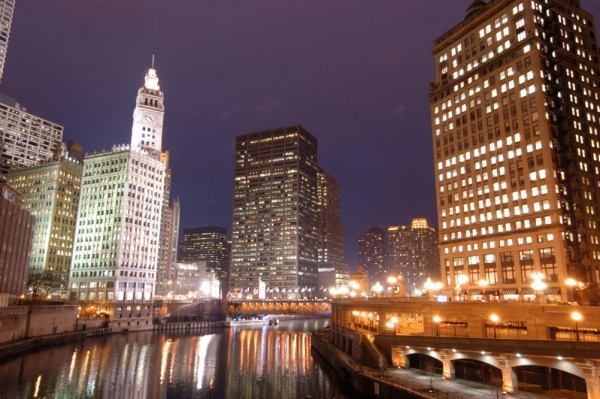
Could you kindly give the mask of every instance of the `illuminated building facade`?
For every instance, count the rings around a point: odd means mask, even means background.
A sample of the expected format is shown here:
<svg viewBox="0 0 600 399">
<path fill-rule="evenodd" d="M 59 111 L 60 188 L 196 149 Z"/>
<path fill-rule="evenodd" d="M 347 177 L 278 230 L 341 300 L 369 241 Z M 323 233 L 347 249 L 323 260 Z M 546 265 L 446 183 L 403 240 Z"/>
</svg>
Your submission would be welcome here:
<svg viewBox="0 0 600 399">
<path fill-rule="evenodd" d="M 8 183 L 21 193 L 23 202 L 28 210 L 35 218 L 35 224 L 29 270 L 29 288 L 37 292 L 38 288 L 42 293 L 66 296 L 70 268 L 83 169 L 83 164 L 66 154 L 54 161 L 12 171 L 7 175 Z"/>
<path fill-rule="evenodd" d="M 171 199 L 171 194 L 172 172 L 169 166 L 169 152 L 164 150 L 161 154 L 161 159 L 165 167 L 165 172 L 163 198 L 163 206 L 161 218 L 161 225 L 159 255 L 157 270 L 156 293 L 161 296 L 167 293 L 167 282 L 173 279 L 174 267 L 174 263 L 177 262 L 177 252 L 179 232 L 180 204 L 178 199 Z"/>
<path fill-rule="evenodd" d="M 63 127 L 54 123 L 29 113 L 14 100 L 0 94 L 0 173 L 5 175 L 8 171 L 16 168 L 33 166 L 39 163 L 51 160 L 56 150 L 60 147 L 63 136 Z"/>
<path fill-rule="evenodd" d="M 359 259 L 359 266 L 362 266 L 367 272 L 372 281 L 384 279 L 386 274 L 385 261 L 385 234 L 384 230 L 378 227 L 371 227 L 358 239 Z"/>
<path fill-rule="evenodd" d="M 581 8 L 579 1 L 549 0 L 543 1 L 495 0 L 489 3 L 475 0 L 463 21 L 435 41 L 433 52 L 436 62 L 436 75 L 430 91 L 442 273 L 444 283 L 463 292 L 496 296 L 504 299 L 535 298 L 532 283 L 537 281 L 538 293 L 554 299 L 566 298 L 564 283 L 569 276 L 591 284 L 600 282 L 600 215 L 598 206 L 600 163 L 600 103 L 598 50 L 592 16 Z"/>
<path fill-rule="evenodd" d="M 14 11 L 15 5 L 15 0 L 0 0 L 0 81 L 2 78 L 5 64 L 9 41 L 10 33 Z"/>
<path fill-rule="evenodd" d="M 340 206 L 340 190 L 337 182 L 334 177 L 330 175 L 322 169 L 319 169 L 317 176 L 317 205 L 319 221 L 318 228 L 318 257 L 319 289 L 323 290 L 333 286 L 341 286 L 348 282 L 349 276 L 348 266 L 345 260 L 343 228 L 341 223 Z"/>
<path fill-rule="evenodd" d="M 316 293 L 317 279 L 318 245 L 317 172 L 317 140 L 299 125 L 242 135 L 236 138 L 231 268 L 231 293 L 246 297 L 258 295 L 259 279 L 266 283 L 267 297 L 292 299 L 312 296 Z"/>
<path fill-rule="evenodd" d="M 144 85 L 139 91 L 135 109 L 131 146 L 115 147 L 109 152 L 90 155 L 85 158 L 80 203 L 77 221 L 74 252 L 69 283 L 71 298 L 84 304 L 84 310 L 92 309 L 110 315 L 112 328 L 119 330 L 149 329 L 152 325 L 152 304 L 155 288 L 160 241 L 161 216 L 163 207 L 165 165 L 160 158 L 160 148 L 156 144 L 162 136 L 162 93 L 158 85 L 158 77 L 154 68 L 150 68 L 146 76 Z M 146 111 L 155 116 L 151 119 L 145 118 Z"/>
<path fill-rule="evenodd" d="M 412 220 L 411 225 L 392 226 L 388 227 L 387 250 L 386 252 L 389 272 L 395 274 L 401 274 L 404 278 L 406 287 L 411 294 L 414 294 L 417 289 L 422 289 L 423 285 L 427 278 L 434 280 L 439 280 L 440 274 L 439 259 L 439 255 L 437 247 L 437 237 L 435 229 L 429 227 L 426 218 L 416 218 Z"/>
<path fill-rule="evenodd" d="M 3 177 L 0 177 L 0 306 L 6 306 L 9 299 L 21 294 L 25 289 L 35 219 L 27 210 L 25 205 L 20 197 L 20 193 L 6 183 Z"/>
<path fill-rule="evenodd" d="M 195 262 L 205 261 L 207 272 L 213 272 L 224 283 L 229 269 L 230 243 L 226 228 L 215 226 L 203 226 L 184 229 L 182 239 L 179 248 L 178 260 L 181 262 L 186 262 L 190 263 Z"/>
</svg>

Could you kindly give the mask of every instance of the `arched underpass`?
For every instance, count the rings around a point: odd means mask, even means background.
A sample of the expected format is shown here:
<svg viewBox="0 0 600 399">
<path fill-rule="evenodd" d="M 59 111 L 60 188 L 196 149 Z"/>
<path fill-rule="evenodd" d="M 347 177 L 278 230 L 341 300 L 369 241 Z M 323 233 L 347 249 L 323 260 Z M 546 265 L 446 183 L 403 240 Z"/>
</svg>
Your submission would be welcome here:
<svg viewBox="0 0 600 399">
<path fill-rule="evenodd" d="M 417 369 L 431 373 L 442 375 L 443 371 L 443 365 L 441 361 L 425 354 L 419 353 L 415 353 L 408 355 L 409 368 Z"/>
<path fill-rule="evenodd" d="M 517 377 L 519 390 L 534 393 L 555 393 L 558 395 L 563 394 L 564 397 L 575 398 L 587 398 L 586 382 L 583 378 L 567 372 L 549 367 L 533 365 L 523 366 L 512 367 Z"/>
<path fill-rule="evenodd" d="M 500 369 L 487 363 L 472 359 L 457 359 L 452 361 L 454 368 L 455 378 L 481 383 L 492 386 L 498 387 L 502 387 L 502 373 Z"/>
</svg>

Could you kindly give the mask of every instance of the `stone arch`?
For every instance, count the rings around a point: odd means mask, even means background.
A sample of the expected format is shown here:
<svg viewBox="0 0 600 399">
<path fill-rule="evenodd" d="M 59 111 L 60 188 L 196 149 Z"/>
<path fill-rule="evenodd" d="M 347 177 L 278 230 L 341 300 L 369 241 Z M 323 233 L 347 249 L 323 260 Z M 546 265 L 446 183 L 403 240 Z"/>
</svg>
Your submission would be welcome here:
<svg viewBox="0 0 600 399">
<path fill-rule="evenodd" d="M 431 373 L 436 374 L 443 375 L 443 362 L 438 358 L 428 353 L 414 351 L 413 353 L 407 354 L 407 360 L 409 368 L 417 369 Z"/>
<path fill-rule="evenodd" d="M 581 378 L 586 378 L 581 368 L 571 361 L 548 358 L 534 358 L 522 357 L 520 358 L 515 358 L 509 363 L 510 367 L 514 368 L 524 366 L 541 366 L 549 368 L 553 368 L 564 372 L 569 373 Z"/>
<path fill-rule="evenodd" d="M 501 387 L 503 382 L 502 372 L 501 368 L 491 363 L 497 364 L 497 361 L 491 362 L 491 359 L 482 358 L 478 358 L 475 356 L 457 356 L 452 359 L 452 363 L 455 378 L 481 383 L 492 386 Z"/>
<path fill-rule="evenodd" d="M 579 397 L 583 398 L 587 397 L 586 379 L 569 372 L 552 367 L 535 364 L 522 365 L 511 368 L 516 375 L 518 383 L 519 391 L 541 394 L 544 392 L 555 391 L 566 391 L 573 392 L 573 397 Z M 581 396 L 577 396 L 578 392 Z"/>
</svg>

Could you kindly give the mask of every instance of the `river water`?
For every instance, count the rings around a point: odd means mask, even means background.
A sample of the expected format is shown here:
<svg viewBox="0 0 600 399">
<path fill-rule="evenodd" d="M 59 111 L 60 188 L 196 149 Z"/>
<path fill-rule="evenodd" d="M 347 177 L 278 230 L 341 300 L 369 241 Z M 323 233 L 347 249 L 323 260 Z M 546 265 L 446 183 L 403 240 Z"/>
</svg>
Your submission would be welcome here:
<svg viewBox="0 0 600 399">
<path fill-rule="evenodd" d="M 325 327 L 329 320 L 322 319 L 286 321 L 274 327 L 249 327 L 203 331 L 182 335 L 145 332 L 114 336 L 46 349 L 4 362 L 0 364 L 0 398 L 206 398 L 225 399 L 262 398 L 266 399 L 321 398 L 350 399 L 350 395 L 342 389 L 335 376 L 311 356 L 310 332 Z"/>
</svg>

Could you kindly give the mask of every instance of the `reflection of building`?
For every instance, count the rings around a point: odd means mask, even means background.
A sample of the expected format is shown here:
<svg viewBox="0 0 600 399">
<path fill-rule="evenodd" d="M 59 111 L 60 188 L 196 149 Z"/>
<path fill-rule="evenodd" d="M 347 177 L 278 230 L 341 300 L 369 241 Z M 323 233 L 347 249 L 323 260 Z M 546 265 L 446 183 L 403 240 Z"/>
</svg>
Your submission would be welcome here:
<svg viewBox="0 0 600 399">
<path fill-rule="evenodd" d="M 317 191 L 317 207 L 319 215 L 318 238 L 318 284 L 319 292 L 325 292 L 324 289 L 334 286 L 341 286 L 347 282 L 349 273 L 347 264 L 345 260 L 343 231 L 340 214 L 340 190 L 336 180 L 330 175 L 320 168 L 317 177 L 318 178 Z"/>
<path fill-rule="evenodd" d="M 24 292 L 26 280 L 34 225 L 34 218 L 28 211 L 18 192 L 8 185 L 4 180 L 0 178 L 0 306 L 7 305 L 9 297 L 19 295 Z"/>
<path fill-rule="evenodd" d="M 439 256 L 437 248 L 437 242 L 436 233 L 434 229 L 428 226 L 426 219 L 422 218 L 417 218 L 412 220 L 411 225 L 393 226 L 388 227 L 388 239 L 387 252 L 388 272 L 403 275 L 406 286 L 410 293 L 414 293 L 416 289 L 422 289 L 423 284 L 429 276 L 434 280 L 439 280 Z"/>
<path fill-rule="evenodd" d="M 371 227 L 358 239 L 359 253 L 359 265 L 364 267 L 371 279 L 381 279 L 385 278 L 385 235 L 384 230 L 378 227 Z"/>
<path fill-rule="evenodd" d="M 183 235 L 179 247 L 178 260 L 182 262 L 192 262 L 205 261 L 207 270 L 216 274 L 222 282 L 225 280 L 229 269 L 229 260 L 230 248 L 229 239 L 226 228 L 216 226 L 204 226 L 200 227 L 184 228 Z"/>
<path fill-rule="evenodd" d="M 144 85 L 138 92 L 132 132 L 132 147 L 114 147 L 112 151 L 89 156 L 85 159 L 80 204 L 77 222 L 74 252 L 69 283 L 72 299 L 95 305 L 95 310 L 113 315 L 112 327 L 118 329 L 136 329 L 151 328 L 151 302 L 155 291 L 161 218 L 163 202 L 165 168 L 160 156 L 162 138 L 163 94 L 159 87 L 155 68 L 150 68 L 146 75 Z"/>
<path fill-rule="evenodd" d="M 435 41 L 433 51 L 437 71 L 430 90 L 442 272 L 446 284 L 453 287 L 462 280 L 456 276 L 466 275 L 462 288 L 476 293 L 486 286 L 485 291 L 516 299 L 518 294 L 533 297 L 532 280 L 542 278 L 549 287 L 539 292 L 555 299 L 565 296 L 564 280 L 572 277 L 596 284 L 600 281 L 600 210 L 598 206 L 600 162 L 597 137 L 600 121 L 596 104 L 599 96 L 598 51 L 592 16 L 581 8 L 578 1 L 524 2 L 494 1 L 489 4 L 479 0 L 469 8 L 466 18 Z"/>
<path fill-rule="evenodd" d="M 66 293 L 69 275 L 75 230 L 75 224 L 78 208 L 83 167 L 81 162 L 73 159 L 68 152 L 56 160 L 35 166 L 18 169 L 10 172 L 7 177 L 10 184 L 22 194 L 22 198 L 27 208 L 36 219 L 33 240 L 29 273 L 29 286 L 35 290 L 39 288 L 46 293 Z"/>
<path fill-rule="evenodd" d="M 317 140 L 299 125 L 237 136 L 236 142 L 231 271 L 231 289 L 234 294 L 257 295 L 259 279 L 267 283 L 267 296 L 290 299 L 314 295 L 317 283 L 317 246 L 318 224 L 317 195 Z"/>
</svg>

